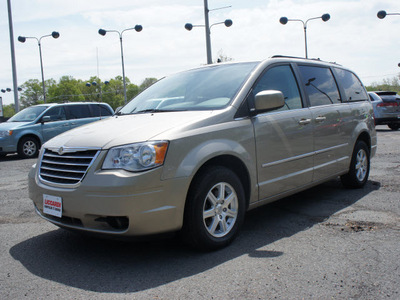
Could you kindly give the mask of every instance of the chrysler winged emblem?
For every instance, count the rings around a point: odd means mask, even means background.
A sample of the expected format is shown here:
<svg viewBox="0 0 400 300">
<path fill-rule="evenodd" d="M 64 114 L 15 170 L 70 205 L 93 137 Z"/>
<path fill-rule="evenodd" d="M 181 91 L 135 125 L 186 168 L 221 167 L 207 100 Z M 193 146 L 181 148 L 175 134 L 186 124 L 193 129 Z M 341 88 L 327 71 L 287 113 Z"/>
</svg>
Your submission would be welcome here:
<svg viewBox="0 0 400 300">
<path fill-rule="evenodd" d="M 64 147 L 62 145 L 58 150 L 58 154 L 61 155 L 62 155 L 64 151 Z"/>
</svg>

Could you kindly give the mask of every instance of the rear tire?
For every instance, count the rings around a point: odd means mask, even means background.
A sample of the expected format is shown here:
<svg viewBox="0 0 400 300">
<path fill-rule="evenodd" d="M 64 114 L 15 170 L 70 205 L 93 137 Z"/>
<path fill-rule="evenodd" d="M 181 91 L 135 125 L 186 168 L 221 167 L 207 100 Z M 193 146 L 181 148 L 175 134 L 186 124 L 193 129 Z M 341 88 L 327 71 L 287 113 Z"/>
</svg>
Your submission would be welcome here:
<svg viewBox="0 0 400 300">
<path fill-rule="evenodd" d="M 357 141 L 352 156 L 349 172 L 341 177 L 341 180 L 344 186 L 350 188 L 359 188 L 363 187 L 366 183 L 368 179 L 370 168 L 370 154 L 369 149 L 367 145 L 364 141 Z"/>
<path fill-rule="evenodd" d="M 197 175 L 188 193 L 185 211 L 183 228 L 181 233 L 184 241 L 195 249 L 208 251 L 218 249 L 226 246 L 234 240 L 244 220 L 245 212 L 245 193 L 241 182 L 237 175 L 229 169 L 221 166 L 213 166 L 205 169 Z"/>
<path fill-rule="evenodd" d="M 389 124 L 388 127 L 392 130 L 396 131 L 400 128 L 400 124 Z"/>
<path fill-rule="evenodd" d="M 19 141 L 18 148 L 18 153 L 21 158 L 33 158 L 37 156 L 39 151 L 39 143 L 37 139 L 33 137 L 24 137 Z"/>
</svg>

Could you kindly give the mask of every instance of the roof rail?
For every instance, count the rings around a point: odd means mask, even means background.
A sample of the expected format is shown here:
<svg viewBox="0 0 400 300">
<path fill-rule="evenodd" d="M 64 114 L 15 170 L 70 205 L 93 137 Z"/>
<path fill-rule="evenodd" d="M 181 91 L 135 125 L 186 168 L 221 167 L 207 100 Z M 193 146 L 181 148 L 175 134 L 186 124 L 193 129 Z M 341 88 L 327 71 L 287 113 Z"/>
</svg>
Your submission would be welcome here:
<svg viewBox="0 0 400 300">
<path fill-rule="evenodd" d="M 289 56 L 283 55 L 274 55 L 270 57 L 273 58 L 285 58 L 300 59 L 306 59 L 308 58 L 300 57 Z"/>
<path fill-rule="evenodd" d="M 340 66 L 341 66 L 341 65 L 335 62 L 330 62 L 324 61 L 319 58 L 312 58 L 296 57 L 292 56 L 278 55 L 274 55 L 270 57 L 273 58 L 287 58 L 296 59 L 313 60 L 323 62 L 325 62 L 333 64 Z"/>
</svg>

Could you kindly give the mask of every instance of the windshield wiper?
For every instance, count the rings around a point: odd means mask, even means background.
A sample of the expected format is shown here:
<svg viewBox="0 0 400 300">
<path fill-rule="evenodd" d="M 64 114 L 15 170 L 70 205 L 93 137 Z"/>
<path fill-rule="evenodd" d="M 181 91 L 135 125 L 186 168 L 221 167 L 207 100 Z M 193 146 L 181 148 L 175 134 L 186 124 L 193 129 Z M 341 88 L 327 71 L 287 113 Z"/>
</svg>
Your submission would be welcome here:
<svg viewBox="0 0 400 300">
<path fill-rule="evenodd" d="M 148 113 L 165 112 L 184 111 L 185 110 L 173 110 L 157 109 L 144 109 L 146 110 L 142 110 L 135 112 L 133 112 L 133 114 Z"/>
</svg>

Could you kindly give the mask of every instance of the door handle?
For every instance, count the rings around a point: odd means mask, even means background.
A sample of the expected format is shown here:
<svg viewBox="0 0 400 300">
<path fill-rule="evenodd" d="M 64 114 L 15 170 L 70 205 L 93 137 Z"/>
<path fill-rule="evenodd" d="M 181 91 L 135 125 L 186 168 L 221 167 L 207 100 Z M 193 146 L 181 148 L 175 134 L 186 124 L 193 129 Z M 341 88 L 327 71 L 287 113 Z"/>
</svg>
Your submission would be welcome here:
<svg viewBox="0 0 400 300">
<path fill-rule="evenodd" d="M 326 117 L 324 116 L 318 116 L 315 120 L 318 122 L 324 122 L 326 119 Z"/>
<path fill-rule="evenodd" d="M 62 126 L 67 127 L 69 126 L 69 124 L 65 124 Z"/>
<path fill-rule="evenodd" d="M 298 123 L 301 125 L 306 125 L 310 123 L 311 123 L 311 119 L 301 119 Z"/>
</svg>

